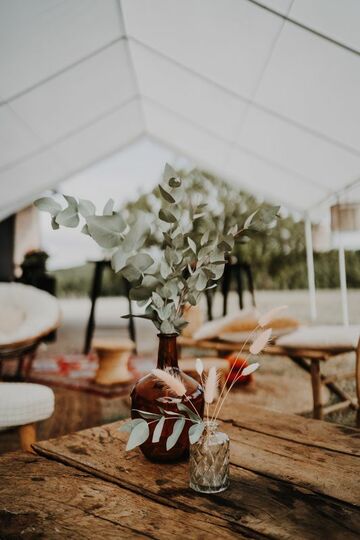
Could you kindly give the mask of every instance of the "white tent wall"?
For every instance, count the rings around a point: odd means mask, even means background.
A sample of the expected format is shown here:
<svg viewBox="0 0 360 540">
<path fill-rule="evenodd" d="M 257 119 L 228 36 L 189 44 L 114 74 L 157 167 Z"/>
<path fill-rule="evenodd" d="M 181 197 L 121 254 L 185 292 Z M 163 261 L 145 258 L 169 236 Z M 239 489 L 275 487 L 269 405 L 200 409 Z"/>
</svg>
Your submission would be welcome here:
<svg viewBox="0 0 360 540">
<path fill-rule="evenodd" d="M 76 0 L 69 2 L 50 0 L 0 0 L 0 220 L 31 202 L 38 194 L 113 154 L 144 136 L 157 141 L 201 166 L 256 194 L 312 217 L 316 208 L 357 182 L 360 176 L 360 36 L 359 32 L 360 4 L 358 0 L 222 0 Z M 308 260 L 310 290 L 313 282 L 309 247 Z"/>
<path fill-rule="evenodd" d="M 195 162 L 251 191 L 301 211 L 313 207 L 356 180 L 360 172 L 360 65 L 359 60 L 360 40 L 355 21 L 360 19 L 360 3 L 356 1 L 311 0 L 196 0 L 189 2 L 178 0 L 77 0 L 73 2 L 0 0 L 0 219 L 28 202 L 43 190 L 121 149 L 144 134 L 192 158 Z"/>
</svg>

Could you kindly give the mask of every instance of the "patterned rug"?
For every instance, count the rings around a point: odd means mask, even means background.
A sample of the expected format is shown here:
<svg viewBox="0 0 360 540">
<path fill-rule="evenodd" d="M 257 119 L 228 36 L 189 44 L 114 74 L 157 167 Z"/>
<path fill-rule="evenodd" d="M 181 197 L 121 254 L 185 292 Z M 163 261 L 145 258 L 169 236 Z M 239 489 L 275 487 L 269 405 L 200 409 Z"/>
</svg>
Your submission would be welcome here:
<svg viewBox="0 0 360 540">
<path fill-rule="evenodd" d="M 51 358 L 39 357 L 35 360 L 29 381 L 41 384 L 86 392 L 107 398 L 128 397 L 135 381 L 155 367 L 155 355 L 147 356 L 134 356 L 130 359 L 129 368 L 134 376 L 134 382 L 126 384 L 102 385 L 97 384 L 94 380 L 97 367 L 97 355 L 91 352 L 89 355 L 73 354 L 59 355 Z M 273 365 L 271 369 L 260 369 L 249 385 L 244 385 L 232 392 L 231 400 L 235 407 L 245 403 L 267 406 L 274 409 L 297 413 L 311 410 L 312 403 L 310 379 L 297 370 L 297 377 L 293 377 L 283 369 L 275 369 Z M 329 396 L 326 392 L 325 403 Z"/>
<path fill-rule="evenodd" d="M 30 376 L 28 380 L 31 382 L 70 389 L 88 392 L 104 397 L 111 398 L 115 397 L 128 396 L 135 381 L 146 372 L 153 368 L 153 364 L 150 358 L 133 357 L 129 363 L 129 368 L 134 377 L 134 381 L 126 384 L 102 385 L 96 383 L 94 379 L 98 364 L 96 355 L 93 352 L 88 355 L 74 354 L 59 355 L 53 358 L 39 358 L 35 359 Z"/>
</svg>

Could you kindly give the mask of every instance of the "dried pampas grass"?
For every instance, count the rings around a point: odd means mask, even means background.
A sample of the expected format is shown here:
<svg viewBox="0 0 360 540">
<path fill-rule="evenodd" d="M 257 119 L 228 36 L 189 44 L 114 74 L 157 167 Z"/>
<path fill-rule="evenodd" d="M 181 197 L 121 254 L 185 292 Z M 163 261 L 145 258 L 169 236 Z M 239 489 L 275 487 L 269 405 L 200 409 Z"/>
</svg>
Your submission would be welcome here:
<svg viewBox="0 0 360 540">
<path fill-rule="evenodd" d="M 205 385 L 204 394 L 204 398 L 206 403 L 209 404 L 213 403 L 217 393 L 217 388 L 218 384 L 216 367 L 212 366 L 209 371 Z"/>
<path fill-rule="evenodd" d="M 248 376 L 259 368 L 259 363 L 254 363 L 247 366 L 241 371 L 240 376 Z"/>
<path fill-rule="evenodd" d="M 184 385 L 180 379 L 170 374 L 169 372 L 157 368 L 152 370 L 153 375 L 154 375 L 164 383 L 174 394 L 178 396 L 182 396 L 186 394 L 186 389 Z"/>
<path fill-rule="evenodd" d="M 254 355 L 258 354 L 264 349 L 268 342 L 271 336 L 272 330 L 271 328 L 268 329 L 260 333 L 258 337 L 254 340 L 249 349 L 250 353 Z"/>
<path fill-rule="evenodd" d="M 201 377 L 204 369 L 203 363 L 201 359 L 199 358 L 197 358 L 196 361 L 196 370 L 200 377 Z"/>
<path fill-rule="evenodd" d="M 288 306 L 287 305 L 283 305 L 272 309 L 263 315 L 259 318 L 258 323 L 260 327 L 263 327 L 270 323 L 274 318 L 277 315 L 288 308 Z"/>
</svg>

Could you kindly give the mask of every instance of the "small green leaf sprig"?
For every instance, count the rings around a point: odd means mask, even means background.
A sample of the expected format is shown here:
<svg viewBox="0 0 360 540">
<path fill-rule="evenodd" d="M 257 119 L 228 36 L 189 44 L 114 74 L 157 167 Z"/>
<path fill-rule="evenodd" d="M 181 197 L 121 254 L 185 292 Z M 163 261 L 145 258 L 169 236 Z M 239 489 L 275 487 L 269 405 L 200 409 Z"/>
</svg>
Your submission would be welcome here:
<svg viewBox="0 0 360 540">
<path fill-rule="evenodd" d="M 59 202 L 51 197 L 43 197 L 34 202 L 37 208 L 50 214 L 52 227 L 56 230 L 61 226 L 75 228 L 81 225 L 81 232 L 92 237 L 97 244 L 106 251 L 106 255 L 110 257 L 113 270 L 120 273 L 130 284 L 130 298 L 145 310 L 141 315 L 128 315 L 124 317 L 136 316 L 151 320 L 159 331 L 163 334 L 179 333 L 187 323 L 183 316 L 185 305 L 197 305 L 201 293 L 216 286 L 223 273 L 227 257 L 233 249 L 235 241 L 244 233 L 249 231 L 256 222 L 257 212 L 251 213 L 240 228 L 236 224 L 224 233 L 208 226 L 206 203 L 194 203 L 190 194 L 186 192 L 186 182 L 167 164 L 164 171 L 163 181 L 159 188 L 161 199 L 161 206 L 157 216 L 139 210 L 136 216 L 131 216 L 131 224 L 127 223 L 121 212 L 114 209 L 115 204 L 113 199 L 109 200 L 102 211 L 102 215 L 97 215 L 95 205 L 90 201 L 63 195 L 67 205 L 63 208 Z M 159 256 L 155 256 L 151 249 L 144 247 L 148 238 L 153 234 L 154 230 L 160 229 L 163 239 L 162 251 Z M 261 216 L 265 225 L 270 224 L 276 218 L 279 208 L 275 207 Z M 201 174 L 193 170 L 192 176 L 199 175 L 199 182 Z M 203 226 L 198 226 L 204 220 Z"/>
<path fill-rule="evenodd" d="M 200 437 L 204 429 L 204 424 L 202 418 L 194 406 L 191 400 L 186 394 L 186 389 L 178 375 L 169 368 L 165 370 L 155 369 L 152 371 L 153 375 L 163 383 L 175 397 L 169 396 L 160 397 L 157 401 L 163 403 L 164 407 L 157 405 L 159 413 L 149 412 L 135 409 L 131 410 L 142 418 L 135 418 L 124 424 L 120 427 L 120 431 L 131 432 L 126 447 L 127 451 L 131 450 L 147 441 L 150 435 L 149 425 L 156 423 L 151 440 L 152 443 L 159 443 L 165 422 L 169 420 L 173 422 L 173 428 L 172 432 L 166 440 L 166 450 L 169 451 L 175 446 L 187 421 L 192 424 L 189 430 L 189 437 L 191 442 L 196 442 Z M 179 412 L 166 410 L 166 404 L 175 404 Z M 189 408 L 184 402 L 184 399 L 189 404 Z"/>
</svg>

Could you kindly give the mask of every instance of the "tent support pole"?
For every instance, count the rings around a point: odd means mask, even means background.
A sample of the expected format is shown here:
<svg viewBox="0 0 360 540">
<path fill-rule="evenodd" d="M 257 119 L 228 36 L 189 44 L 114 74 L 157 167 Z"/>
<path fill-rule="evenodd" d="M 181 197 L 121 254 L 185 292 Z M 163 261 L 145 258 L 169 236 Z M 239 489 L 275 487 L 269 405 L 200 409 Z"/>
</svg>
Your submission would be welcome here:
<svg viewBox="0 0 360 540">
<path fill-rule="evenodd" d="M 310 317 L 313 322 L 317 317 L 316 297 L 315 278 L 314 262 L 312 240 L 312 234 L 311 221 L 307 215 L 305 222 L 305 235 L 306 251 L 307 265 L 308 285 L 309 291 L 310 313 Z"/>
<path fill-rule="evenodd" d="M 347 290 L 346 270 L 345 257 L 345 252 L 343 244 L 340 237 L 339 254 L 339 269 L 340 279 L 341 299 L 342 307 L 343 325 L 348 327 L 349 323 L 348 305 Z"/>
</svg>

